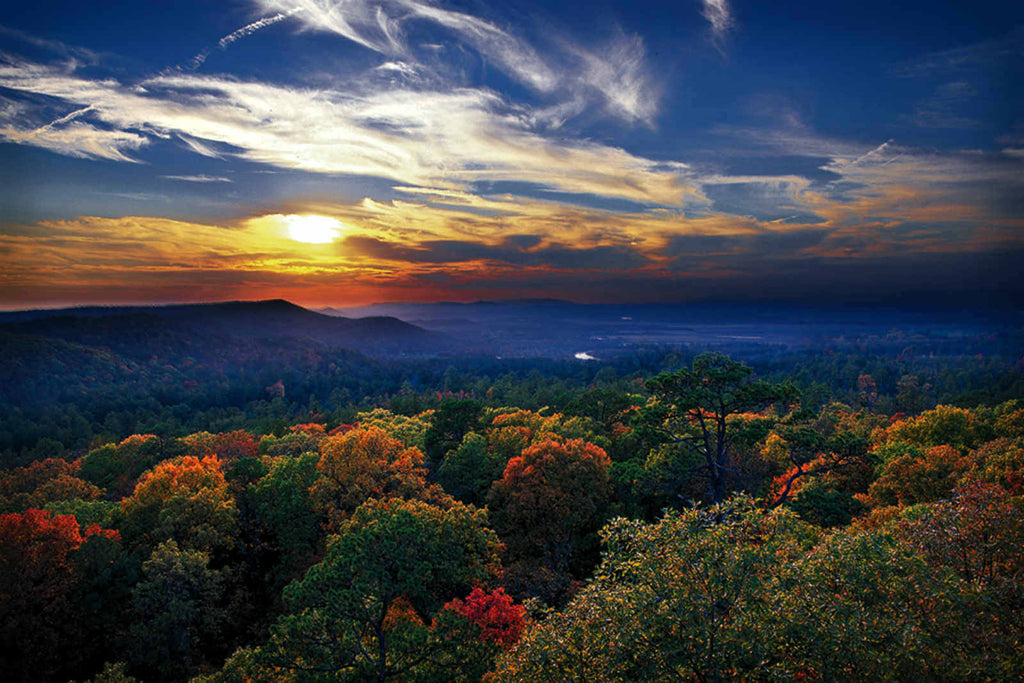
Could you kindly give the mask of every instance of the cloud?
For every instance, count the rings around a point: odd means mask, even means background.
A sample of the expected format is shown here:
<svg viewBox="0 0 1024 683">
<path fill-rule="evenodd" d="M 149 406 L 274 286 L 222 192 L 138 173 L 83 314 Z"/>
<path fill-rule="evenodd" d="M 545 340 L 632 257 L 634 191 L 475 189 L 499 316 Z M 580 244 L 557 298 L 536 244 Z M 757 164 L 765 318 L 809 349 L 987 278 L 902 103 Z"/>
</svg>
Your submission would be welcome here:
<svg viewBox="0 0 1024 683">
<path fill-rule="evenodd" d="M 509 180 L 535 184 L 563 192 L 623 198 L 651 204 L 678 205 L 701 199 L 686 178 L 686 166 L 656 162 L 598 143 L 546 137 L 532 128 L 527 112 L 508 103 L 491 91 L 470 88 L 443 92 L 404 89 L 352 91 L 312 90 L 183 73 L 162 75 L 131 85 L 80 77 L 64 69 L 26 63 L 0 64 L 0 87 L 55 98 L 80 111 L 77 120 L 50 133 L 31 135 L 10 126 L 1 132 L 8 140 L 44 146 L 66 154 L 128 160 L 127 150 L 140 148 L 151 137 L 176 136 L 200 154 L 215 155 L 214 145 L 234 150 L 222 153 L 278 167 L 321 173 L 387 177 L 404 184 L 465 189 L 478 182 Z"/>
<path fill-rule="evenodd" d="M 0 137 L 14 143 L 36 146 L 64 155 L 81 158 L 104 159 L 113 161 L 132 162 L 136 161 L 127 153 L 132 150 L 136 150 L 148 143 L 148 139 L 132 132 L 104 129 L 84 122 L 72 122 L 67 124 L 49 124 L 33 129 L 21 129 L 11 126 L 0 126 Z"/>
<path fill-rule="evenodd" d="M 161 178 L 188 182 L 208 183 L 227 182 L 232 182 L 230 178 L 219 176 L 211 176 L 203 174 L 199 175 L 162 175 Z"/>
<path fill-rule="evenodd" d="M 582 248 L 549 245 L 542 248 L 525 247 L 522 239 L 506 240 L 496 246 L 477 242 L 450 240 L 429 240 L 406 246 L 367 236 L 350 236 L 339 246 L 344 253 L 354 253 L 386 261 L 419 264 L 457 264 L 472 262 L 532 267 L 550 267 L 562 270 L 629 270 L 647 265 L 651 262 L 634 249 L 624 246 L 601 246 Z"/>
<path fill-rule="evenodd" d="M 461 86 L 438 60 L 445 50 L 427 49 L 429 59 L 420 43 L 408 38 L 419 29 L 417 24 L 432 24 L 453 33 L 458 43 L 470 48 L 507 75 L 533 91 L 556 101 L 538 111 L 535 118 L 556 125 L 582 112 L 588 103 L 595 102 L 605 113 L 626 123 L 650 125 L 658 109 L 660 96 L 650 77 L 642 42 L 639 37 L 621 36 L 608 45 L 588 48 L 562 34 L 545 40 L 546 54 L 534 47 L 528 40 L 479 17 L 415 0 L 254 0 L 261 10 L 292 18 L 306 29 L 337 34 L 389 58 L 380 68 L 398 68 L 407 75 L 414 70 L 430 71 L 448 87 Z"/>
<path fill-rule="evenodd" d="M 729 5 L 727 0 L 701 0 L 702 4 L 702 16 L 709 22 L 713 40 L 714 40 L 721 50 L 721 44 L 727 34 L 733 27 L 735 22 Z"/>
</svg>

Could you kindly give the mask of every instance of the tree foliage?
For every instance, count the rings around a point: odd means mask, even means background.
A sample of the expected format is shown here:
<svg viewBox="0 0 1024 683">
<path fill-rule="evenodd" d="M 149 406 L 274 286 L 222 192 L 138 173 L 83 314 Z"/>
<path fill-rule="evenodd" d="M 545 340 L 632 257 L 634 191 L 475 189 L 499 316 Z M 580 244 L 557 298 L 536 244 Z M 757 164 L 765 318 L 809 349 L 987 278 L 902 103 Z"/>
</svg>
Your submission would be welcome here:
<svg viewBox="0 0 1024 683">
<path fill-rule="evenodd" d="M 678 371 L 662 373 L 646 382 L 646 387 L 655 397 L 655 403 L 644 410 L 647 425 L 665 434 L 668 440 L 678 443 L 700 456 L 699 474 L 707 479 L 707 497 L 712 502 L 722 501 L 727 491 L 729 474 L 735 470 L 730 460 L 732 433 L 729 427 L 729 418 L 735 414 L 762 409 L 775 402 L 795 399 L 795 390 L 790 386 L 754 379 L 751 368 L 720 353 L 704 353 L 695 358 L 691 366 Z"/>
</svg>

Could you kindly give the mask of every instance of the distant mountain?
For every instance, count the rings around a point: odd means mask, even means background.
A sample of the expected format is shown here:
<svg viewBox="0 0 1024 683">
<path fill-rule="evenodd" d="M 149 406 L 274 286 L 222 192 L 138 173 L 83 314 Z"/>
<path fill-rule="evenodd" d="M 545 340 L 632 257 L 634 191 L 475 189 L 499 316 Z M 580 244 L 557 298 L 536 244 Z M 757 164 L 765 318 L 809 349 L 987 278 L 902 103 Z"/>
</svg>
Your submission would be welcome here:
<svg viewBox="0 0 1024 683">
<path fill-rule="evenodd" d="M 183 352 L 202 350 L 211 344 L 252 346 L 262 340 L 289 341 L 297 344 L 351 349 L 374 355 L 406 353 L 430 353 L 433 349 L 444 345 L 444 337 L 393 317 L 375 316 L 353 319 L 320 314 L 280 299 L 263 301 L 160 306 L 94 307 L 0 313 L 0 332 L 54 339 L 88 347 L 104 347 L 130 357 L 164 354 L 176 348 Z"/>
</svg>

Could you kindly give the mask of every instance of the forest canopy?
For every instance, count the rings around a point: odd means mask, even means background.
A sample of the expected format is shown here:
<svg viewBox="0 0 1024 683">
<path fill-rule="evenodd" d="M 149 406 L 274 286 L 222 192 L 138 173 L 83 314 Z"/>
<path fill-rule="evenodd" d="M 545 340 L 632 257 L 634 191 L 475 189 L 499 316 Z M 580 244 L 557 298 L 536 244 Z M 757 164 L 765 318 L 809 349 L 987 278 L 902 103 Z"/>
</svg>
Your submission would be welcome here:
<svg viewBox="0 0 1024 683">
<path fill-rule="evenodd" d="M 852 390 L 827 401 L 805 397 L 799 377 L 760 377 L 751 366 L 720 353 L 705 353 L 671 369 L 623 375 L 607 365 L 582 386 L 569 376 L 555 382 L 527 373 L 486 384 L 446 370 L 442 381 L 474 390 L 419 392 L 409 387 L 333 411 L 310 399 L 300 410 L 277 395 L 251 416 L 185 434 L 146 433 L 39 442 L 0 471 L 0 621 L 5 629 L 0 663 L 14 681 L 266 681 L 859 680 L 1015 680 L 1024 675 L 1019 643 L 1024 633 L 1024 403 L 1014 399 L 968 405 L 930 404 L 920 380 L 906 374 L 893 385 L 859 370 Z"/>
</svg>

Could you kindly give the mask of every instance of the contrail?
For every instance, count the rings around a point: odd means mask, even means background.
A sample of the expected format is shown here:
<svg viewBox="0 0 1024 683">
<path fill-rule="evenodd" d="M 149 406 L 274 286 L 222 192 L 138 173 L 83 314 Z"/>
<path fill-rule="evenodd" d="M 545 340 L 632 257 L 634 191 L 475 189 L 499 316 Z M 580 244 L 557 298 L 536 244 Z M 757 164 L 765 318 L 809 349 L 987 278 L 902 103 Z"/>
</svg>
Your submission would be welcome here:
<svg viewBox="0 0 1024 683">
<path fill-rule="evenodd" d="M 222 50 L 234 42 L 250 35 L 266 27 L 277 23 L 302 10 L 302 7 L 288 12 L 262 18 L 247 25 L 225 36 L 219 40 L 217 45 Z M 189 64 L 189 69 L 194 71 L 204 63 L 213 49 L 208 47 L 193 57 Z"/>
<path fill-rule="evenodd" d="M 26 137 L 32 137 L 61 124 L 66 123 L 93 109 L 92 104 L 83 108 L 71 112 L 66 115 L 55 120 L 28 133 Z"/>
<path fill-rule="evenodd" d="M 263 28 L 279 22 L 287 18 L 294 11 L 287 14 L 283 13 L 279 13 L 273 16 L 260 19 L 243 27 L 220 39 L 218 45 L 222 49 L 239 39 L 247 36 Z"/>
</svg>

